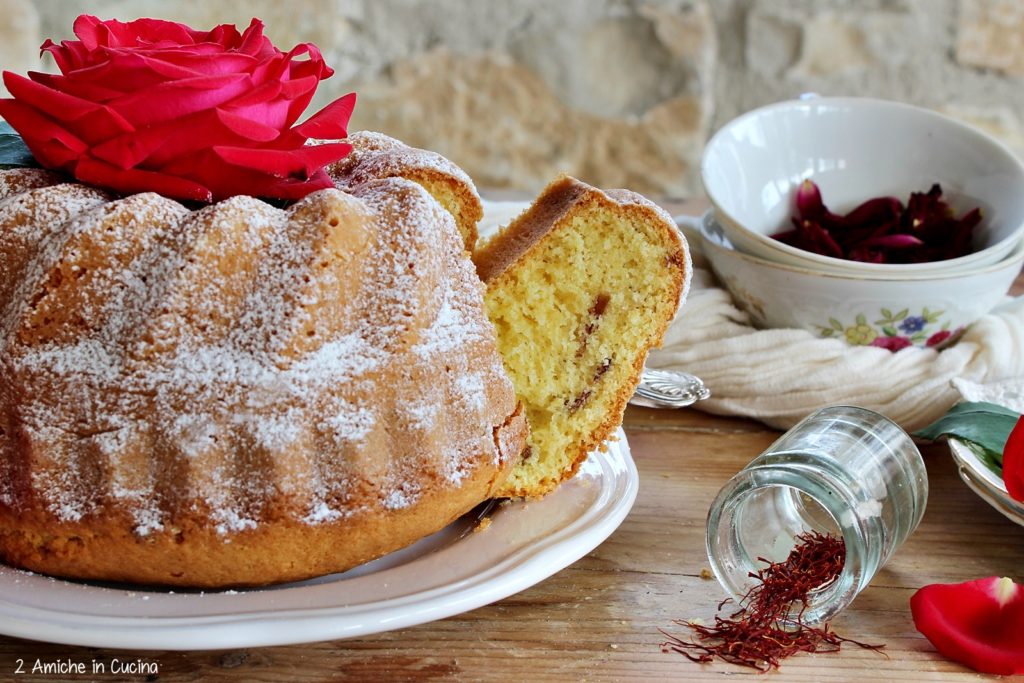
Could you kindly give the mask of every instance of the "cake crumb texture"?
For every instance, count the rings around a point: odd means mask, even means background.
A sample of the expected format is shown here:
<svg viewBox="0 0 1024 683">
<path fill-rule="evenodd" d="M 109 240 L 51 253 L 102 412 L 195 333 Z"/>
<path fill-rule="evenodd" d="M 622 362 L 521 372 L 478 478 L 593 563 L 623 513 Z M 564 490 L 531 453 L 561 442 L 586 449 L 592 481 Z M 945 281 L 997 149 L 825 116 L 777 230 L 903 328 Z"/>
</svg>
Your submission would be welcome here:
<svg viewBox="0 0 1024 683">
<path fill-rule="evenodd" d="M 574 473 L 590 451 L 600 446 L 620 424 L 627 403 L 638 383 L 648 349 L 659 344 L 686 293 L 690 268 L 686 244 L 668 214 L 637 194 L 620 190 L 605 192 L 565 176 L 551 183 L 529 209 L 477 251 L 473 258 L 487 287 L 486 302 L 488 316 L 496 327 L 501 358 L 525 407 L 530 430 L 527 458 L 515 468 L 501 493 L 525 498 L 544 495 Z"/>
</svg>

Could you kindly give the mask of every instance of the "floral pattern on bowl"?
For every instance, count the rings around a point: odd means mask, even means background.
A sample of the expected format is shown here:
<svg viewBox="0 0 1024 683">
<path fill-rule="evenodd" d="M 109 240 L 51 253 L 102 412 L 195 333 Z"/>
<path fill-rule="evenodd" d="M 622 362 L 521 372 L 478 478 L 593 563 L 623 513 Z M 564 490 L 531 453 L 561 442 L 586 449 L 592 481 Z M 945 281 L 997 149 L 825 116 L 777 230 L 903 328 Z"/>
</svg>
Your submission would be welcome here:
<svg viewBox="0 0 1024 683">
<path fill-rule="evenodd" d="M 884 307 L 880 309 L 880 318 L 869 323 L 867 315 L 858 312 L 852 324 L 845 324 L 835 317 L 830 317 L 827 326 L 817 325 L 820 336 L 840 338 L 852 345 L 868 345 L 895 351 L 911 346 L 922 346 L 932 348 L 945 348 L 955 343 L 962 335 L 964 328 L 951 329 L 951 320 L 943 319 L 944 311 L 933 311 L 926 307 L 922 308 L 920 314 L 911 315 L 908 307 L 896 312 Z"/>
</svg>

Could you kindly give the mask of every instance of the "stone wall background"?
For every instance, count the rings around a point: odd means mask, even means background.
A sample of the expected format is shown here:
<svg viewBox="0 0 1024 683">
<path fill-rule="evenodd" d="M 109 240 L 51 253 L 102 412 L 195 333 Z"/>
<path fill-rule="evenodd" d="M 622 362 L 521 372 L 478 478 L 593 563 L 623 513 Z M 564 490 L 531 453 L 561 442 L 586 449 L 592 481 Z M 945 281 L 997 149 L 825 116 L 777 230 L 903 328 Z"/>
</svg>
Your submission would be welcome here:
<svg viewBox="0 0 1024 683">
<path fill-rule="evenodd" d="M 0 66 L 10 70 L 53 69 L 52 60 L 40 61 L 37 50 L 45 38 L 70 38 L 73 19 L 83 11 L 105 18 L 161 17 L 204 28 L 228 21 L 244 27 L 254 15 L 265 20 L 268 35 L 285 51 L 298 42 L 316 42 L 337 74 L 321 86 L 314 108 L 352 89 L 361 97 L 350 129 L 376 129 L 442 153 L 464 167 L 482 187 L 536 190 L 561 171 L 604 187 L 627 187 L 652 194 L 683 197 L 699 192 L 698 165 L 703 144 L 720 125 L 745 110 L 805 93 L 883 97 L 933 108 L 984 128 L 1024 155 L 1024 4 L 1013 0 L 453 0 L 7 0 L 0 0 Z"/>
</svg>

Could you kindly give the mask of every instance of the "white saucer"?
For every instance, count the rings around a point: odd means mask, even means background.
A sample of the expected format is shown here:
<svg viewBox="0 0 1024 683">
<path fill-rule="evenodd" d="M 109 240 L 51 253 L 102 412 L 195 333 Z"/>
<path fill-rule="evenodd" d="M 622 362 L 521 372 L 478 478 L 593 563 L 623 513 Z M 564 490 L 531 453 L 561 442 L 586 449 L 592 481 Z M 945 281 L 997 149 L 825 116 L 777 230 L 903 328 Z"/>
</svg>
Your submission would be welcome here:
<svg viewBox="0 0 1024 683">
<path fill-rule="evenodd" d="M 971 448 L 961 441 L 951 438 L 949 442 L 950 450 L 957 465 L 960 476 L 967 485 L 986 502 L 1013 522 L 1024 526 L 1024 504 L 1012 499 L 1008 493 L 1002 477 L 985 464 Z"/>
</svg>

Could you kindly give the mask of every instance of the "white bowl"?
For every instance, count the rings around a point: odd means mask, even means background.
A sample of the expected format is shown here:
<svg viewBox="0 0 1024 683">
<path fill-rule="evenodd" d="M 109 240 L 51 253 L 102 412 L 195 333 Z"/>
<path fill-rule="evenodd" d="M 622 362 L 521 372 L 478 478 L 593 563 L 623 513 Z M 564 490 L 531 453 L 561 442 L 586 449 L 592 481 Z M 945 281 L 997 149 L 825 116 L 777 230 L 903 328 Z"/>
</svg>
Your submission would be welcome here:
<svg viewBox="0 0 1024 683">
<path fill-rule="evenodd" d="M 977 130 L 930 111 L 899 103 L 861 98 L 816 98 L 773 104 L 742 115 L 719 130 L 705 148 L 701 168 L 702 182 L 722 227 L 737 250 L 775 262 L 836 273 L 945 273 L 998 262 L 1013 250 L 1024 235 L 1024 164 L 998 142 Z M 826 205 L 835 213 L 845 213 L 864 200 L 883 195 L 895 196 L 906 202 L 911 192 L 927 191 L 933 183 L 940 183 L 945 197 L 960 216 L 974 207 L 982 207 L 983 221 L 975 230 L 975 252 L 958 258 L 921 264 L 870 264 L 819 255 L 781 243 L 768 235 L 791 228 L 790 219 L 795 213 L 795 193 L 801 182 L 809 178 L 819 185 Z"/>
<path fill-rule="evenodd" d="M 893 277 L 832 274 L 772 262 L 735 250 L 724 240 L 711 209 L 703 218 L 700 229 L 703 252 L 717 276 L 739 306 L 748 312 L 757 326 L 772 328 L 802 328 L 824 337 L 837 337 L 855 345 L 872 345 L 897 350 L 906 346 L 942 347 L 956 340 L 960 331 L 996 306 L 1008 291 L 1024 264 L 1024 242 L 999 263 L 954 273 L 913 275 Z"/>
</svg>

